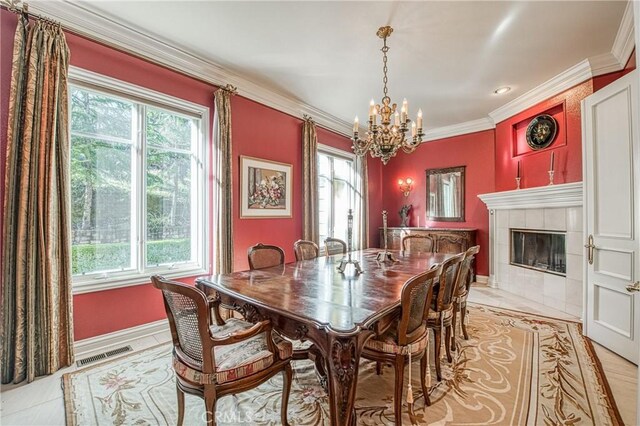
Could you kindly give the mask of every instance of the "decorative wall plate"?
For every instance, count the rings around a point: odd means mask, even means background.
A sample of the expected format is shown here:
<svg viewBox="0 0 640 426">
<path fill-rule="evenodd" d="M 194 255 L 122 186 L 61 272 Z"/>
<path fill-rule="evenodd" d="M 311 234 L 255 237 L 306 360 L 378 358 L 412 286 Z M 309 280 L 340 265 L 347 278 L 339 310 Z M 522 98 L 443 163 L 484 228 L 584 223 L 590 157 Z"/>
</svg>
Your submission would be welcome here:
<svg viewBox="0 0 640 426">
<path fill-rule="evenodd" d="M 536 117 L 532 120 L 527 128 L 526 135 L 526 139 L 529 146 L 534 150 L 539 150 L 547 147 L 552 144 L 557 134 L 557 122 L 553 117 L 547 114 L 543 114 Z"/>
</svg>

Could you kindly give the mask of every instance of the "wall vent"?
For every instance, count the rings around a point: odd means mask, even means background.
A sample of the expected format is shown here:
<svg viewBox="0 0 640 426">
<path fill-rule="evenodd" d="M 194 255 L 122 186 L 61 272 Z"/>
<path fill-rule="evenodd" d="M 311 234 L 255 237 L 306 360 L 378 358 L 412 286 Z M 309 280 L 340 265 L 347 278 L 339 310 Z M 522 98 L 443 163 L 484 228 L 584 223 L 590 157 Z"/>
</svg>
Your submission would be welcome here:
<svg viewBox="0 0 640 426">
<path fill-rule="evenodd" d="M 125 346 L 111 350 L 105 352 L 81 359 L 76 362 L 77 366 L 80 367 L 102 360 L 115 356 L 128 352 L 133 351 L 130 345 Z"/>
</svg>

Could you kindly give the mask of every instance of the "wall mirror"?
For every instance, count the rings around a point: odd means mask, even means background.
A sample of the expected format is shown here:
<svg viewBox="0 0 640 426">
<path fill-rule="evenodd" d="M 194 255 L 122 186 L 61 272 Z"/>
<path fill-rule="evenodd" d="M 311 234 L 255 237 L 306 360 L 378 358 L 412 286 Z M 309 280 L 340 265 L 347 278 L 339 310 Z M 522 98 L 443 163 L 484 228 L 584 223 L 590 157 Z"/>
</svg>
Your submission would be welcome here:
<svg viewBox="0 0 640 426">
<path fill-rule="evenodd" d="M 437 169 L 426 169 L 426 188 L 427 220 L 436 221 L 446 221 L 457 222 L 464 221 L 465 185 L 465 166 Z"/>
</svg>

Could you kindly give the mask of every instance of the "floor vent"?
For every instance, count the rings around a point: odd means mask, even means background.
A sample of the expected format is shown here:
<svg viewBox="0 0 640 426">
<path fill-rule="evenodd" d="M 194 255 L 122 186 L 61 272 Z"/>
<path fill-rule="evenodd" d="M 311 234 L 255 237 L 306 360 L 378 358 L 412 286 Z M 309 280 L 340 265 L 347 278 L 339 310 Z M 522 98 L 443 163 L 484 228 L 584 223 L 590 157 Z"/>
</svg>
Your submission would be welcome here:
<svg viewBox="0 0 640 426">
<path fill-rule="evenodd" d="M 78 360 L 76 363 L 78 367 L 79 367 L 102 360 L 118 355 L 128 352 L 132 351 L 132 347 L 128 345 L 123 347 L 118 348 L 102 353 Z"/>
</svg>

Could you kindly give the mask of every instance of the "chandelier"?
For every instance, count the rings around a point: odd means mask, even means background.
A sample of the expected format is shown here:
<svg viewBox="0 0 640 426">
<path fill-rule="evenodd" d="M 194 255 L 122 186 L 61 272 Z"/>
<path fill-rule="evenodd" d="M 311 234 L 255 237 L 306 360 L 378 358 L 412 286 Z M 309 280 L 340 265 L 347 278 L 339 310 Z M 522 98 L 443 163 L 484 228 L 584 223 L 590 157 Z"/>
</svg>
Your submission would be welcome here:
<svg viewBox="0 0 640 426">
<path fill-rule="evenodd" d="M 372 98 L 369 108 L 368 130 L 364 139 L 359 139 L 359 121 L 356 115 L 353 127 L 353 150 L 357 155 L 364 156 L 368 151 L 372 157 L 380 157 L 385 166 L 392 156 L 393 158 L 401 147 L 405 153 L 412 153 L 420 144 L 424 135 L 422 127 L 422 111 L 418 110 L 416 122 L 412 122 L 408 117 L 408 108 L 407 99 L 403 100 L 400 112 L 397 111 L 397 104 L 391 102 L 388 92 L 387 84 L 388 80 L 387 53 L 390 49 L 387 45 L 387 39 L 393 31 L 393 27 L 385 26 L 379 28 L 376 35 L 383 40 L 383 46 L 381 50 L 383 54 L 383 96 L 381 104 L 376 104 Z M 411 127 L 411 139 L 404 136 Z"/>
</svg>

